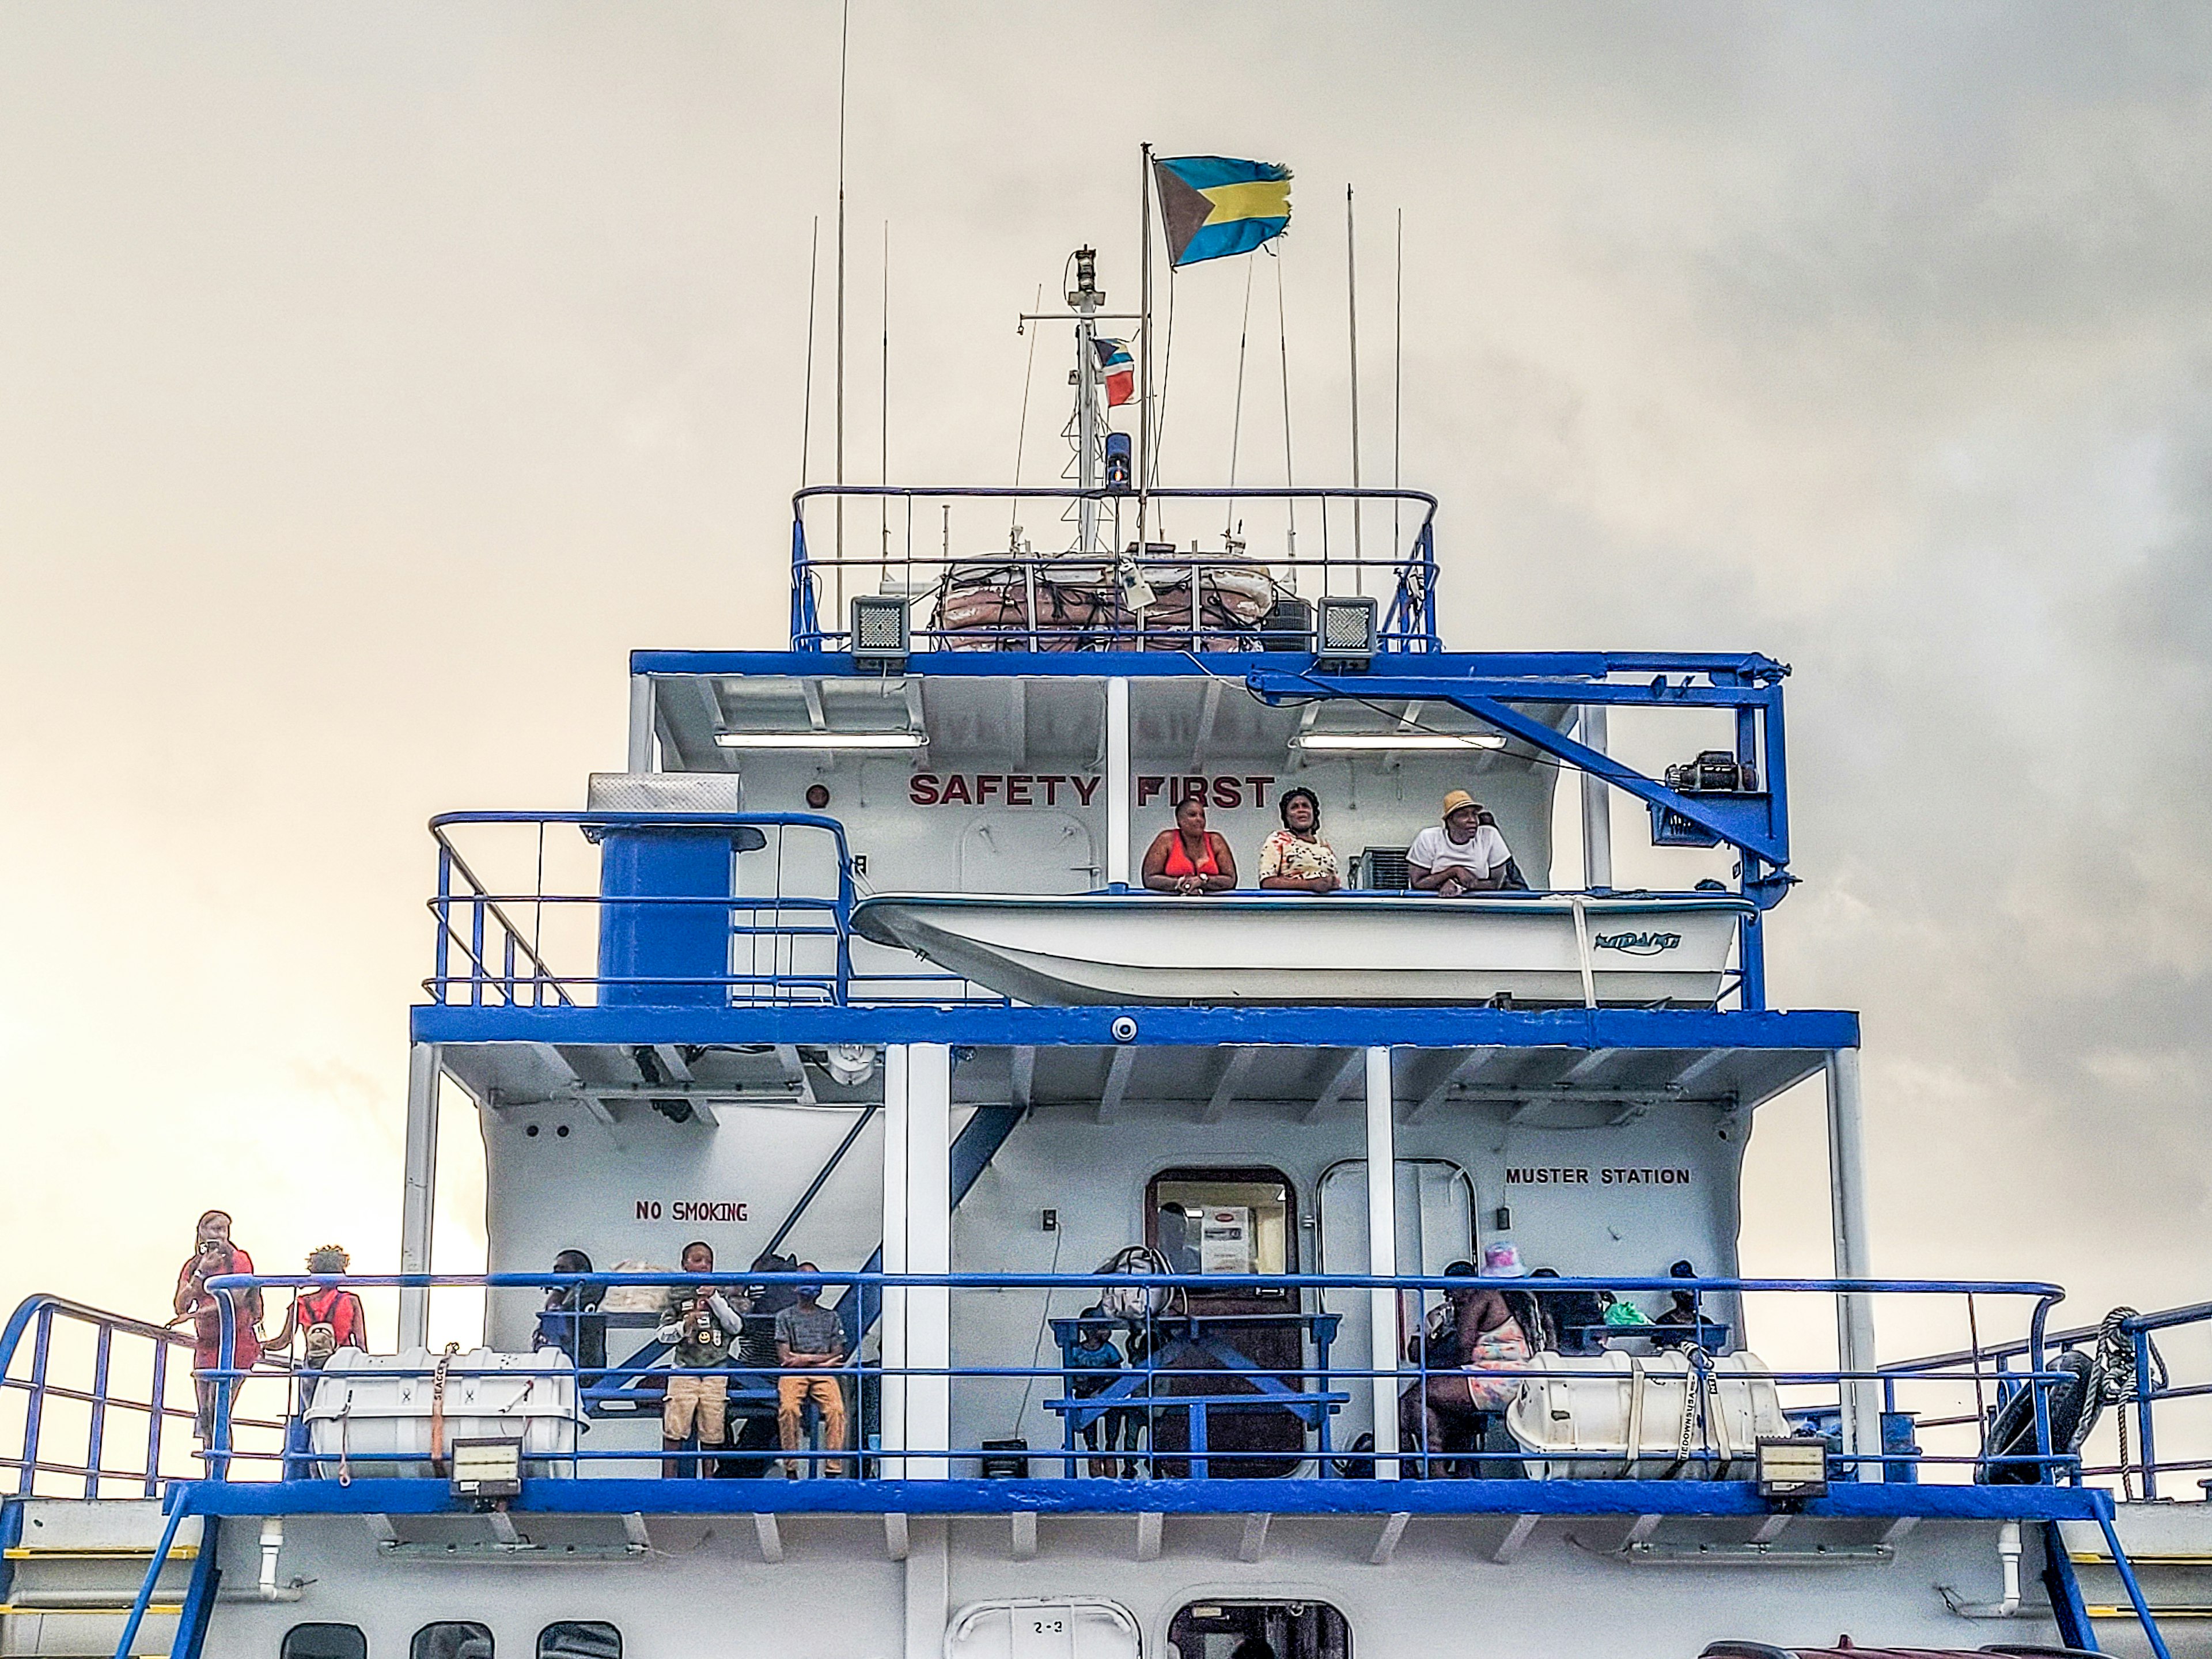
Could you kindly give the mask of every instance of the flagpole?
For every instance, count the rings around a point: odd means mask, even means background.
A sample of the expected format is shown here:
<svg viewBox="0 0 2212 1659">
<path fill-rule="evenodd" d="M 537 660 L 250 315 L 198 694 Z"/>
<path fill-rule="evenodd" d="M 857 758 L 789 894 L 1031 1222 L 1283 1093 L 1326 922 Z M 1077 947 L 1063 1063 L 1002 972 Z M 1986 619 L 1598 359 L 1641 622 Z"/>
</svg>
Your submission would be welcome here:
<svg viewBox="0 0 2212 1659">
<path fill-rule="evenodd" d="M 1356 266 L 1352 185 L 1346 184 L 1347 299 L 1349 328 L 1351 465 L 1352 490 L 1358 492 L 1361 489 L 1359 407 L 1358 368 Z M 1361 560 L 1361 502 L 1356 495 L 1353 501 L 1354 526 L 1355 592 L 1364 585 L 1364 572 L 1358 567 Z"/>
<path fill-rule="evenodd" d="M 1138 450 L 1138 501 L 1136 519 L 1136 555 L 1142 559 L 1146 551 L 1152 434 L 1152 241 L 1151 238 L 1152 145 L 1146 142 L 1141 145 L 1140 201 L 1141 245 L 1139 431 Z"/>
</svg>

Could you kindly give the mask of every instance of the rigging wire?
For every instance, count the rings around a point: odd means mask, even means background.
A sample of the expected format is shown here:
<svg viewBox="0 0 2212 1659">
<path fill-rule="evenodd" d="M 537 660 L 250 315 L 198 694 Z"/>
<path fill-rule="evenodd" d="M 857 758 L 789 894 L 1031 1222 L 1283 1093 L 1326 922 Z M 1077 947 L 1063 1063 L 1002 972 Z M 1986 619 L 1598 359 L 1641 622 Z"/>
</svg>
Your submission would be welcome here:
<svg viewBox="0 0 2212 1659">
<path fill-rule="evenodd" d="M 1028 1412 L 1037 1379 L 1042 1345 L 1050 1322 L 1051 1289 L 1047 1287 L 1036 1336 L 1033 1347 L 1030 1374 L 1025 1382 L 1023 1405 L 1017 1419 L 1018 1425 Z M 1065 1227 L 1055 1231 L 1051 1263 L 1047 1271 L 1048 1277 L 1056 1275 L 1066 1237 Z"/>
<path fill-rule="evenodd" d="M 846 298 L 847 247 L 846 234 L 846 185 L 848 80 L 849 53 L 849 0 L 844 0 L 841 11 L 837 120 L 837 186 L 836 313 L 835 483 L 844 484 Z M 836 500 L 836 549 L 838 558 L 838 607 L 842 613 L 844 499 L 841 492 Z"/>
<path fill-rule="evenodd" d="M 883 223 L 881 375 L 879 392 L 879 484 L 888 489 L 888 423 L 889 413 L 890 279 L 889 225 L 887 218 Z M 889 495 L 879 497 L 879 531 L 884 575 L 889 575 L 890 551 L 888 521 Z"/>
<path fill-rule="evenodd" d="M 1024 323 L 1021 328 L 1030 335 L 1023 394 L 1018 426 L 1017 457 L 1014 469 L 1013 486 L 1018 489 L 1025 445 L 1026 419 L 1033 375 L 1037 331 L 1027 331 Z M 1042 283 L 1036 288 L 1032 313 L 1042 312 Z M 1018 498 L 1010 507 L 1010 527 L 1019 511 L 1019 501 Z"/>
<path fill-rule="evenodd" d="M 1150 487 L 1158 489 L 1159 457 L 1164 443 L 1164 424 L 1172 364 L 1172 350 L 1175 329 L 1177 275 L 1172 265 L 1169 270 L 1167 323 L 1164 343 L 1158 414 L 1154 422 L 1150 472 Z"/>
<path fill-rule="evenodd" d="M 1401 488 L 1401 438 L 1402 422 L 1403 272 L 1404 211 L 1401 206 L 1396 211 L 1394 313 L 1393 414 L 1391 455 L 1392 464 L 1391 483 L 1394 492 Z M 1401 501 L 1393 499 L 1393 557 L 1395 561 L 1401 554 Z"/>
<path fill-rule="evenodd" d="M 1243 297 L 1234 397 L 1231 451 L 1228 471 L 1228 484 L 1231 494 L 1226 501 L 1224 534 L 1225 538 L 1233 533 L 1234 497 L 1241 433 L 1241 412 L 1245 376 L 1250 305 L 1255 269 L 1254 262 L 1246 261 L 1247 281 Z"/>
<path fill-rule="evenodd" d="M 802 417 L 802 451 L 799 479 L 802 489 L 807 484 L 811 448 L 811 386 L 813 371 L 818 276 L 818 248 L 820 215 L 814 216 L 810 240 L 810 275 Z"/>
</svg>

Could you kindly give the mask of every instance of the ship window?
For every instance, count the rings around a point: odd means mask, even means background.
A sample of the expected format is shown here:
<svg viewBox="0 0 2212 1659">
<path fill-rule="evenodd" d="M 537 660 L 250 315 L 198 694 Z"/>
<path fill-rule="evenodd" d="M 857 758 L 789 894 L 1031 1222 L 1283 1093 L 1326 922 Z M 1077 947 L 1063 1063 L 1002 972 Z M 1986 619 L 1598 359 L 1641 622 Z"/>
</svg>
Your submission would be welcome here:
<svg viewBox="0 0 2212 1659">
<path fill-rule="evenodd" d="M 416 1632 L 410 1644 L 410 1659 L 493 1659 L 495 1649 L 492 1634 L 487 1626 L 474 1622 L 452 1621 L 428 1624 Z"/>
<path fill-rule="evenodd" d="M 538 1636 L 537 1659 L 622 1659 L 623 1642 L 619 1629 L 609 1623 L 596 1621 L 557 1621 L 544 1627 Z"/>
<path fill-rule="evenodd" d="M 284 1635 L 280 1650 L 280 1659 L 366 1659 L 368 1646 L 364 1633 L 356 1626 L 343 1624 L 311 1623 L 294 1626 Z"/>
<path fill-rule="evenodd" d="M 1348 1623 L 1335 1607 L 1318 1601 L 1212 1601 L 1194 1602 L 1182 1608 L 1169 1627 L 1169 1659 L 1232 1659 L 1243 1644 L 1257 1638 L 1276 1659 L 1349 1659 L 1352 1651 Z"/>
<path fill-rule="evenodd" d="M 1276 1170 L 1263 1169 L 1176 1169 L 1163 1172 L 1152 1181 L 1147 1224 L 1152 1242 L 1175 1271 L 1188 1273 L 1279 1274 L 1295 1271 L 1295 1194 L 1288 1181 Z"/>
</svg>

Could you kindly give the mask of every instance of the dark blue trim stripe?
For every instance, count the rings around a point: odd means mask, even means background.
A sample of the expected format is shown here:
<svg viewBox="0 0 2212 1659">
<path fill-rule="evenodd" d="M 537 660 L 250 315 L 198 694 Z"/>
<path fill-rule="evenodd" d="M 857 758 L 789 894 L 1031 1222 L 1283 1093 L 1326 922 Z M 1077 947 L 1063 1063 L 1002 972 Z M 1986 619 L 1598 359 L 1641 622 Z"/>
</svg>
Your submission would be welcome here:
<svg viewBox="0 0 2212 1659">
<path fill-rule="evenodd" d="M 983 1515 L 1023 1512 L 1068 1515 L 1136 1514 L 1466 1515 L 1756 1516 L 1771 1512 L 1747 1482 L 1531 1480 L 1159 1480 L 1140 1483 L 1096 1480 L 816 1480 L 571 1479 L 526 1480 L 514 1510 L 571 1514 L 867 1513 Z M 2096 1488 L 1900 1484 L 1839 1485 L 1802 1512 L 1818 1518 L 1914 1518 L 1961 1521 L 2098 1519 L 2111 1513 L 2111 1495 Z M 195 1512 L 214 1515 L 460 1514 L 471 1510 L 439 1480 L 367 1479 L 341 1487 L 334 1481 L 176 1483 L 168 1490 L 171 1504 L 189 1490 Z"/>
<path fill-rule="evenodd" d="M 919 1006 L 879 1005 L 872 1006 L 595 1007 L 417 1006 L 410 1010 L 410 1036 L 416 1042 L 706 1043 L 736 1041 L 773 1042 L 934 1042 L 992 1047 L 1112 1046 L 1115 1018 L 1135 1020 L 1138 1043 L 1159 1046 L 1279 1045 L 1308 1048 L 1382 1046 L 1443 1048 L 1483 1046 L 1671 1050 L 1747 1049 L 1817 1053 L 1860 1046 L 1858 1015 L 1846 1011 L 1722 1012 L 1705 1010 L 1559 1009 L 1525 1012 L 1481 1007 L 1432 1007 Z"/>
</svg>

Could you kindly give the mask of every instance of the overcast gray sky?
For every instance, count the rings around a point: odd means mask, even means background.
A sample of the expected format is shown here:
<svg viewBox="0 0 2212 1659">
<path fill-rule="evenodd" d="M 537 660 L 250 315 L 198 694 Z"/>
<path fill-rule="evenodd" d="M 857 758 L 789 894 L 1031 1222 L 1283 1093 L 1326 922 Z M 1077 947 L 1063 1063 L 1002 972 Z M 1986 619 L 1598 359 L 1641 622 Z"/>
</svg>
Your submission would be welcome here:
<svg viewBox="0 0 2212 1659">
<path fill-rule="evenodd" d="M 2203 1296 L 2212 1212 L 2206 1125 L 2212 397 L 2212 13 L 2190 4 L 888 6 L 857 0 L 850 149 L 857 453 L 872 456 L 879 227 L 891 222 L 893 471 L 927 480 L 1001 481 L 1012 467 L 1024 358 L 1011 317 L 1089 239 L 1117 300 L 1132 299 L 1139 143 L 1285 160 L 1297 170 L 1298 216 L 1283 250 L 1302 474 L 1344 476 L 1341 188 L 1359 185 L 1368 297 L 1386 294 L 1391 210 L 1406 209 L 1406 475 L 1442 495 L 1447 633 L 1461 647 L 1759 647 L 1790 662 L 1799 890 L 1771 928 L 1778 1005 L 1863 1008 L 1880 1267 L 2061 1279 L 2079 1316 Z M 17 4 L 0 8 L 0 1304 L 40 1285 L 121 1306 L 159 1303 L 199 1209 L 224 1204 L 267 1268 L 336 1234 L 369 1267 L 394 1258 L 407 1006 L 428 964 L 427 816 L 451 806 L 576 805 L 585 771 L 620 763 L 626 649 L 779 644 L 803 361 L 810 219 L 834 210 L 834 4 Z M 1776 1105 L 1753 1139 L 1747 1265 L 1818 1271 L 1826 1245 L 1817 1100 Z M 1218 475 L 1242 275 L 1227 265 L 1183 278 L 1170 477 Z M 444 1193 L 449 1238 L 477 1224 L 460 1178 Z"/>
</svg>

